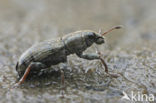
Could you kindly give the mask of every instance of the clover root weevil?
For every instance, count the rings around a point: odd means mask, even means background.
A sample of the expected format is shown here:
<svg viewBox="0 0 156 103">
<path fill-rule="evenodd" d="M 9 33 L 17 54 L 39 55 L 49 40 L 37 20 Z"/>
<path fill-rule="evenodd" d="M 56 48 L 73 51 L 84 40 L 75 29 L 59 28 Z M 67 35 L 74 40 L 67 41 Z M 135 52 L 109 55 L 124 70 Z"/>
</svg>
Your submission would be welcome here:
<svg viewBox="0 0 156 103">
<path fill-rule="evenodd" d="M 96 53 L 90 54 L 84 54 L 83 51 L 84 51 L 94 43 L 98 44 L 99 45 L 105 43 L 104 38 L 103 36 L 109 32 L 115 29 L 119 29 L 122 27 L 120 26 L 116 26 L 107 31 L 102 34 L 94 32 L 89 30 L 77 31 L 73 33 L 71 33 L 62 37 L 61 39 L 55 40 L 44 41 L 34 45 L 23 53 L 19 59 L 16 65 L 16 69 L 20 78 L 21 78 L 17 84 L 18 85 L 22 84 L 27 77 L 30 72 L 34 70 L 41 71 L 39 70 L 44 69 L 50 67 L 51 65 L 55 65 L 60 63 L 62 62 L 66 62 L 67 60 L 67 56 L 75 53 L 78 57 L 83 58 L 88 60 L 92 60 L 97 59 L 101 60 L 103 64 L 105 67 L 105 72 L 109 73 L 108 72 L 108 69 L 106 64 L 104 60 L 102 58 L 100 54 L 100 52 L 99 51 L 97 55 Z M 61 81 L 64 82 L 64 75 L 62 71 L 61 72 Z M 64 84 L 63 82 L 62 84 Z"/>
</svg>

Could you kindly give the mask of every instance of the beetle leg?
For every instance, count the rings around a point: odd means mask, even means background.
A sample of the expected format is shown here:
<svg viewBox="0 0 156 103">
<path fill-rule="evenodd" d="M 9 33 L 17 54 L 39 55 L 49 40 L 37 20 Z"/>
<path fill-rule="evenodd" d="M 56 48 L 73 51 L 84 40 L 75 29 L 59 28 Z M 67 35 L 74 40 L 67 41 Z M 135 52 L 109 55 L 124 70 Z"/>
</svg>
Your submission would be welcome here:
<svg viewBox="0 0 156 103">
<path fill-rule="evenodd" d="M 97 51 L 98 55 L 99 53 L 100 59 L 105 68 L 105 72 L 111 76 L 111 77 L 116 78 L 120 76 L 117 74 L 113 74 L 108 72 L 108 67 L 106 63 L 102 57 L 101 54 L 101 52 Z"/>
<path fill-rule="evenodd" d="M 108 73 L 108 67 L 104 59 L 102 58 L 101 53 L 102 52 L 97 51 L 97 52 L 99 55 L 101 61 L 105 68 L 105 72 Z"/>
<path fill-rule="evenodd" d="M 27 77 L 30 72 L 31 69 L 39 69 L 46 68 L 46 65 L 43 64 L 39 62 L 32 62 L 32 64 L 31 62 L 25 71 L 24 75 L 22 77 L 16 85 L 20 85 L 25 81 Z"/>
<path fill-rule="evenodd" d="M 108 73 L 108 67 L 105 61 L 103 61 L 105 60 L 100 57 L 100 59 L 105 68 L 105 72 Z"/>
<path fill-rule="evenodd" d="M 79 56 L 81 58 L 89 60 L 100 59 L 100 56 L 99 55 L 95 53 L 89 54 L 77 53 L 76 52 L 77 56 Z"/>
<path fill-rule="evenodd" d="M 89 60 L 100 59 L 105 68 L 105 72 L 108 73 L 108 68 L 106 63 L 102 57 L 101 58 L 101 53 L 99 51 L 98 54 L 94 53 L 93 54 L 89 54 L 77 53 L 77 55 L 81 58 L 88 59 Z"/>
<path fill-rule="evenodd" d="M 64 75 L 64 71 L 62 70 L 60 70 L 61 74 L 61 84 L 62 88 L 61 86 L 62 91 L 61 92 L 62 96 L 64 96 L 64 87 L 65 89 L 64 85 L 65 87 L 64 79 L 65 79 Z"/>
</svg>

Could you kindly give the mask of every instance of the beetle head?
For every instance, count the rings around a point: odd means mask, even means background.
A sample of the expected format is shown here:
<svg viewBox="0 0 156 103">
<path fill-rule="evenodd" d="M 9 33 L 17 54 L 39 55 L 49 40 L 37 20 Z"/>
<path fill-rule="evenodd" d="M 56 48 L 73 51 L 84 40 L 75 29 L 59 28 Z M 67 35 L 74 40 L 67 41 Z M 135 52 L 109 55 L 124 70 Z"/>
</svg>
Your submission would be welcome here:
<svg viewBox="0 0 156 103">
<path fill-rule="evenodd" d="M 88 46 L 89 44 L 89 46 L 93 44 L 94 43 L 99 44 L 103 44 L 104 42 L 104 37 L 100 34 L 92 31 L 89 31 L 85 32 L 85 39 Z"/>
<path fill-rule="evenodd" d="M 104 38 L 101 34 L 94 32 L 92 32 L 88 34 L 89 40 L 93 41 L 94 43 L 99 44 L 99 45 L 104 43 Z"/>
<path fill-rule="evenodd" d="M 110 32 L 115 29 L 119 29 L 123 27 L 119 25 L 119 26 L 112 27 L 112 28 L 102 34 L 101 35 L 101 31 L 98 32 L 100 33 L 92 32 L 94 31 L 89 31 L 85 32 L 86 37 L 85 37 L 87 44 L 89 44 L 90 45 L 94 43 L 99 44 L 99 45 L 104 43 L 105 42 L 104 39 L 104 35 Z"/>
</svg>

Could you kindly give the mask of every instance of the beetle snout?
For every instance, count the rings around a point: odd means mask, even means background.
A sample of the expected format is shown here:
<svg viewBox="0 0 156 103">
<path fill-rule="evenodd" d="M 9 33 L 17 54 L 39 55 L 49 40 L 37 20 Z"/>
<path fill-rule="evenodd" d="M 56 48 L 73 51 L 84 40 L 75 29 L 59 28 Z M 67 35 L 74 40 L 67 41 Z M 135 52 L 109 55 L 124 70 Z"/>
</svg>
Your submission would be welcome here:
<svg viewBox="0 0 156 103">
<path fill-rule="evenodd" d="M 105 42 L 103 37 L 99 37 L 98 39 L 97 37 L 96 44 L 103 44 Z"/>
</svg>

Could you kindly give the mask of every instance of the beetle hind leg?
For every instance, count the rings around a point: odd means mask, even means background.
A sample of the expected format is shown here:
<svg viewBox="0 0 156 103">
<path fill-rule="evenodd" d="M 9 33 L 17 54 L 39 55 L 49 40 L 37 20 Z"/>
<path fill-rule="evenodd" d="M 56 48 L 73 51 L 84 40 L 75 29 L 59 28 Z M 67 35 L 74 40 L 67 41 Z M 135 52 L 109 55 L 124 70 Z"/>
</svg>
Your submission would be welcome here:
<svg viewBox="0 0 156 103">
<path fill-rule="evenodd" d="M 61 74 L 61 94 L 64 98 L 64 94 L 65 84 L 64 79 L 65 79 L 64 75 L 64 71 L 62 70 L 60 70 Z"/>
<path fill-rule="evenodd" d="M 14 84 L 16 85 L 17 85 L 17 86 L 22 84 L 26 79 L 31 70 L 36 69 L 43 69 L 47 67 L 47 66 L 39 62 L 32 62 L 32 64 L 31 62 L 25 71 L 24 74 L 21 79 L 20 79 L 18 83 Z"/>
</svg>

